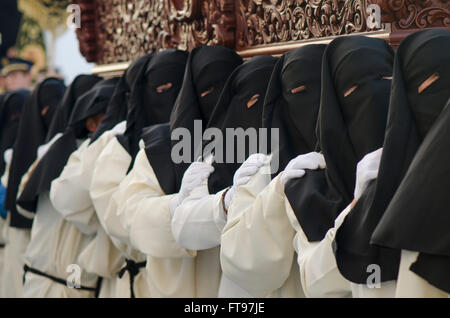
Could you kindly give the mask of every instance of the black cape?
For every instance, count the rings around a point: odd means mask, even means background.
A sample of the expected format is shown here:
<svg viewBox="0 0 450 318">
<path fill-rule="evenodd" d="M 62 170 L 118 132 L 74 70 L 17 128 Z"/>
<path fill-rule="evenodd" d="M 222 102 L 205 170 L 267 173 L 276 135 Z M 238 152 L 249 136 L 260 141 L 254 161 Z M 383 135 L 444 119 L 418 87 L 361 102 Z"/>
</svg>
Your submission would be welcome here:
<svg viewBox="0 0 450 318">
<path fill-rule="evenodd" d="M 30 93 L 28 90 L 18 90 L 8 93 L 3 96 L 3 100 L 1 104 L 0 123 L 0 127 L 1 131 L 0 136 L 0 175 L 3 175 L 5 169 L 6 162 L 5 164 L 3 153 L 8 149 L 12 148 L 14 144 L 16 138 L 23 106 Z"/>
<path fill-rule="evenodd" d="M 16 140 L 13 149 L 14 152 L 10 168 L 5 203 L 5 207 L 11 214 L 10 226 L 18 228 L 31 228 L 31 221 L 18 213 L 16 207 L 16 203 L 18 188 L 22 177 L 36 158 L 36 153 L 39 146 L 44 143 L 52 116 L 65 91 L 65 87 L 62 81 L 54 78 L 49 78 L 40 83 L 34 90 L 25 103 L 20 121 Z"/>
<path fill-rule="evenodd" d="M 126 120 L 131 91 L 133 84 L 139 76 L 142 69 L 147 61 L 145 58 L 139 58 L 130 65 L 120 78 L 115 78 L 116 84 L 114 92 L 107 109 L 105 116 L 97 130 L 90 136 L 91 144 L 94 142 L 105 132 L 112 129 L 117 124 L 125 120 Z"/>
<path fill-rule="evenodd" d="M 230 76 L 223 90 L 208 124 L 208 128 L 217 128 L 221 131 L 223 138 L 223 158 L 219 159 L 218 154 L 214 153 L 214 162 L 212 163 L 214 170 L 208 179 L 208 189 L 211 194 L 216 193 L 232 184 L 235 171 L 241 166 L 243 160 L 253 153 L 248 140 L 239 145 L 236 140 L 232 141 L 226 133 L 227 128 L 231 129 L 242 128 L 244 131 L 248 129 L 257 129 L 256 135 L 258 139 L 258 145 L 261 137 L 259 128 L 262 128 L 262 118 L 264 98 L 274 66 L 279 59 L 271 56 L 257 56 L 247 61 L 235 69 L 235 70 Z M 257 101 L 252 104 L 248 104 L 253 99 L 258 96 Z M 233 152 L 233 157 L 232 159 L 229 152 Z M 256 148 L 256 153 L 260 150 Z"/>
<path fill-rule="evenodd" d="M 405 39 L 400 46 L 397 54 L 394 77 L 396 84 L 391 101 L 398 106 L 398 115 L 405 120 L 411 119 L 409 132 L 398 137 L 408 136 L 408 154 L 417 149 L 409 166 L 397 167 L 400 171 L 406 172 L 373 233 L 371 241 L 372 244 L 398 250 L 402 249 L 420 252 L 418 260 L 409 268 L 414 272 L 435 286 L 450 293 L 450 276 L 448 272 L 450 265 L 450 222 L 448 189 L 450 184 L 450 153 L 449 149 L 450 123 L 450 57 L 448 53 L 450 49 L 450 30 L 429 30 L 416 33 Z M 423 80 L 433 73 L 439 73 L 440 78 L 419 94 L 416 89 Z M 392 124 L 389 135 L 391 139 L 402 129 Z M 392 140 L 392 149 L 405 142 L 405 138 Z M 389 176 L 384 176 L 386 182 L 392 182 Z"/>
<path fill-rule="evenodd" d="M 195 136 L 194 131 L 194 120 L 200 120 L 203 124 L 203 129 L 202 134 L 207 125 L 217 101 L 228 78 L 235 68 L 242 63 L 241 57 L 233 50 L 220 46 L 199 46 L 192 51 L 188 59 L 181 89 L 174 106 L 170 119 L 171 137 L 173 137 L 173 132 L 178 129 L 188 130 L 191 135 L 191 151 L 188 162 L 173 163 L 176 179 L 176 190 L 180 188 L 182 178 L 186 169 L 194 161 L 201 155 L 202 143 L 202 136 Z M 172 140 L 172 148 L 180 141 L 176 140 Z"/>
<path fill-rule="evenodd" d="M 312 242 L 322 240 L 326 233 L 334 224 L 334 220 L 353 199 L 357 162 L 366 154 L 382 146 L 388 106 L 390 81 L 380 79 L 384 76 L 391 76 L 392 71 L 393 51 L 386 42 L 382 40 L 358 36 L 336 38 L 328 46 L 323 56 L 322 68 L 320 108 L 317 126 L 318 149 L 323 153 L 327 167 L 323 170 L 308 170 L 303 177 L 288 181 L 285 187 L 285 192 L 291 206 L 308 240 Z M 344 92 L 355 85 L 359 86 L 348 96 L 344 98 Z M 366 63 L 367 59 L 375 61 L 374 63 Z"/>
<path fill-rule="evenodd" d="M 130 165 L 130 169 L 134 162 L 135 157 L 139 149 L 138 143 L 141 138 L 142 128 L 155 124 L 165 123 L 169 121 L 171 111 L 182 84 L 185 67 L 188 56 L 188 52 L 173 49 L 169 49 L 158 53 L 146 55 L 140 58 L 147 60 L 132 86 L 126 121 L 126 130 L 124 134 L 117 136 L 117 139 L 128 152 L 133 159 Z"/>
<path fill-rule="evenodd" d="M 389 114 L 379 171 L 378 178 L 371 183 L 343 223 L 336 236 L 337 249 L 336 254 L 337 264 L 343 276 L 355 283 L 365 283 L 368 275 L 366 269 L 369 264 L 378 264 L 381 268 L 381 282 L 397 279 L 400 251 L 390 248 L 392 243 L 375 246 L 369 244 L 373 232 L 384 213 L 410 165 L 424 137 L 441 112 L 449 96 L 449 73 L 448 53 L 450 46 L 448 31 L 432 30 L 422 32 L 417 32 L 403 40 L 395 57 Z M 442 71 L 442 77 L 426 90 L 423 94 L 419 94 L 417 89 L 420 83 L 433 73 Z M 396 224 L 400 236 L 410 230 L 401 222 Z M 435 229 L 415 233 L 420 239 L 425 237 Z M 428 194 L 428 190 L 419 183 L 415 185 Z"/>
<path fill-rule="evenodd" d="M 115 87 L 115 82 L 110 80 L 104 80 L 99 82 L 92 88 L 78 98 L 74 106 L 66 129 L 64 133 L 50 148 L 37 165 L 26 186 L 17 201 L 17 204 L 29 212 L 36 212 L 39 194 L 50 190 L 51 182 L 60 175 L 70 156 L 77 148 L 77 139 L 84 139 L 89 136 L 85 127 L 85 120 L 91 117 L 105 112 Z"/>
<path fill-rule="evenodd" d="M 272 152 L 277 152 L 279 160 L 278 170 L 272 172 L 272 178 L 285 168 L 289 161 L 297 155 L 314 151 L 317 141 L 315 130 L 320 103 L 322 55 L 327 45 L 306 45 L 284 54 L 276 64 L 270 80 L 264 102 L 263 113 L 263 127 L 268 128 L 268 141 L 270 145 L 270 128 L 278 129 L 278 150 L 275 145 L 269 146 Z M 302 86 L 306 86 L 305 90 L 300 90 Z"/>
<path fill-rule="evenodd" d="M 63 98 L 57 108 L 50 125 L 45 142 L 49 142 L 54 135 L 64 132 L 67 127 L 67 124 L 73 108 L 77 99 L 86 92 L 92 88 L 95 84 L 99 82 L 102 78 L 94 75 L 78 75 L 69 86 L 64 95 Z"/>
</svg>

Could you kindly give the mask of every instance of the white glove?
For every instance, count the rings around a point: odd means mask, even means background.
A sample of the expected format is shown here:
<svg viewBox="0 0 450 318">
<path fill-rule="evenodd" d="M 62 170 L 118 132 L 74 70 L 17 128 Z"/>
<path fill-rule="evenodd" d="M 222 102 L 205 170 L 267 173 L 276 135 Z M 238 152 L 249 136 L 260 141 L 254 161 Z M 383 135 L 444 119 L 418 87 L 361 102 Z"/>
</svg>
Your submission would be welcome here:
<svg viewBox="0 0 450 318">
<path fill-rule="evenodd" d="M 229 206 L 234 195 L 235 189 L 237 187 L 246 184 L 254 174 L 256 174 L 260 167 L 264 165 L 269 156 L 261 153 L 256 153 L 258 154 L 253 154 L 249 156 L 245 162 L 241 165 L 235 173 L 233 179 L 233 184 L 231 188 L 227 192 L 224 199 L 224 206 L 227 211 Z"/>
<path fill-rule="evenodd" d="M 57 133 L 49 142 L 45 144 L 38 147 L 37 154 L 37 158 L 40 159 L 42 158 L 54 143 L 55 142 L 64 134 L 60 133 Z"/>
<path fill-rule="evenodd" d="M 120 135 L 124 133 L 126 129 L 126 121 L 122 121 L 112 128 L 111 131 L 114 136 Z"/>
<path fill-rule="evenodd" d="M 358 200 L 367 187 L 369 182 L 377 177 L 379 169 L 382 153 L 383 148 L 379 148 L 379 149 L 366 155 L 357 163 L 356 180 L 354 194 L 354 199 Z"/>
<path fill-rule="evenodd" d="M 188 197 L 191 192 L 199 185 L 206 180 L 209 176 L 214 170 L 213 166 L 209 163 L 205 162 L 193 162 L 185 172 L 182 179 L 181 186 L 179 193 L 172 198 L 170 204 L 170 208 L 172 216 L 177 207 L 181 204 L 184 199 Z"/>
<path fill-rule="evenodd" d="M 280 182 L 284 185 L 290 180 L 295 178 L 299 178 L 303 177 L 305 173 L 305 169 L 313 170 L 322 169 L 326 169 L 326 163 L 323 154 L 315 152 L 311 152 L 309 153 L 300 155 L 290 161 L 284 170 L 281 174 L 280 178 Z"/>
<path fill-rule="evenodd" d="M 6 165 L 10 165 L 12 160 L 13 154 L 13 150 L 14 149 L 10 148 L 4 151 L 4 160 L 6 164 Z"/>
</svg>

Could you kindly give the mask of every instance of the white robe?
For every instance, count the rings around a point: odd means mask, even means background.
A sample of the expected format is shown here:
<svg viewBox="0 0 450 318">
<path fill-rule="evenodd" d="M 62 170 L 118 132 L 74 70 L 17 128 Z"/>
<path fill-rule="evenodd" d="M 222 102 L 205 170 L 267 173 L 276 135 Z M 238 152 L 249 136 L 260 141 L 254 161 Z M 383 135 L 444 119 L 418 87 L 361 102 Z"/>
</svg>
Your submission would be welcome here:
<svg viewBox="0 0 450 318">
<path fill-rule="evenodd" d="M 95 274 L 102 277 L 102 282 L 99 297 L 116 297 L 115 282 L 117 273 L 124 261 L 119 252 L 114 246 L 101 227 L 93 206 L 89 191 L 96 159 L 107 144 L 114 136 L 111 131 L 105 131 L 96 141 L 91 144 L 88 140 L 76 151 L 71 156 L 61 175 L 57 179 L 53 180 L 51 190 L 51 199 L 53 204 L 62 217 L 69 223 L 76 227 L 88 238 L 85 245 L 83 243 L 84 248 L 80 249 L 77 261 L 84 271 Z"/>
<path fill-rule="evenodd" d="M 266 164 L 252 177 L 248 183 L 237 188 L 228 210 L 228 219 L 221 238 L 221 261 L 224 274 L 254 296 L 259 297 L 304 297 L 299 277 L 299 269 L 295 260 L 295 254 L 292 242 L 295 234 L 286 215 L 284 207 L 284 192 L 278 177 L 270 181 L 269 165 Z"/>
<path fill-rule="evenodd" d="M 2 277 L 2 283 L 0 287 L 2 297 L 15 298 L 19 298 L 23 296 L 23 280 L 24 272 L 23 268 L 25 263 L 25 251 L 29 243 L 31 230 L 12 227 L 10 225 L 10 212 L 8 212 L 8 216 L 3 231 L 5 241 L 3 270 Z M 17 197 L 19 197 L 22 191 L 27 183 L 37 164 L 39 159 L 36 159 L 27 172 L 23 175 L 20 183 L 18 189 Z M 19 213 L 21 212 L 20 207 L 16 206 Z M 24 214 L 25 217 L 29 217 L 29 215 Z"/>
<path fill-rule="evenodd" d="M 218 249 L 211 249 L 203 251 L 193 251 L 180 247 L 173 236 L 171 224 L 172 220 L 169 206 L 172 195 L 165 195 L 147 158 L 145 151 L 142 147 L 138 153 L 132 170 L 122 182 L 114 199 L 117 203 L 117 213 L 124 228 L 122 239 L 128 241 L 131 246 L 147 256 L 147 264 L 148 282 L 152 297 L 217 297 L 217 292 L 220 276 L 216 269 L 218 265 Z"/>
<path fill-rule="evenodd" d="M 67 216 L 71 223 L 64 219 L 64 215 L 60 213 L 51 202 L 49 192 L 40 194 L 31 232 L 31 239 L 25 255 L 27 265 L 46 274 L 62 279 L 67 279 L 71 274 L 69 266 L 73 264 L 79 266 L 77 258 L 80 252 L 92 238 L 95 227 L 95 223 L 88 226 L 81 226 L 81 231 L 78 225 L 83 223 L 84 214 L 72 215 Z M 93 291 L 72 288 L 35 273 L 28 272 L 25 277 L 24 292 L 24 297 L 32 298 L 59 298 L 72 297 L 77 298 L 95 296 Z M 87 139 L 69 158 L 61 176 L 69 175 L 72 164 L 79 161 L 79 156 L 87 147 L 89 142 Z M 96 288 L 98 276 L 80 269 L 80 285 L 91 288 Z M 55 184 L 58 189 L 60 177 L 58 177 Z M 30 212 L 20 210 L 25 215 Z M 53 182 L 51 188 L 54 188 Z"/>
<path fill-rule="evenodd" d="M 402 250 L 401 255 L 401 259 L 398 278 L 397 283 L 395 297 L 398 298 L 450 298 L 450 294 L 432 285 L 412 271 L 408 268 L 417 260 L 418 254 L 420 253 L 406 250 Z"/>
<path fill-rule="evenodd" d="M 93 170 L 93 175 L 90 190 L 90 194 L 98 217 L 107 234 L 109 235 L 115 245 L 121 252 L 124 257 L 137 263 L 146 261 L 146 256 L 131 247 L 124 234 L 125 231 L 116 213 L 117 209 L 117 193 L 120 183 L 126 176 L 132 158 L 117 140 L 118 139 L 113 137 L 98 157 Z M 134 280 L 134 293 L 137 298 L 146 297 L 152 297 L 150 289 L 147 282 L 147 273 L 143 267 L 136 276 Z M 128 272 L 125 272 L 123 276 L 116 279 L 117 292 L 116 297 L 130 297 L 131 293 L 130 286 L 130 277 Z"/>
<path fill-rule="evenodd" d="M 337 231 L 344 221 L 346 216 L 351 210 L 351 204 L 339 214 L 335 221 L 334 227 L 328 230 L 324 238 L 319 242 L 309 242 L 298 221 L 286 197 L 286 212 L 296 233 L 294 241 L 294 246 L 298 256 L 297 261 L 300 267 L 302 284 L 306 294 L 310 297 L 342 297 L 365 298 L 390 298 L 394 297 L 395 289 L 395 281 L 384 282 L 380 284 L 379 288 L 372 288 L 367 285 L 361 284 L 356 284 L 348 281 L 340 274 L 332 248 L 332 244 Z"/>
<path fill-rule="evenodd" d="M 208 189 L 206 180 L 191 192 L 191 193 L 174 212 L 172 223 L 172 227 L 175 238 L 179 245 L 187 249 L 199 251 L 209 249 L 216 249 L 220 251 L 221 259 L 221 267 L 219 264 L 217 270 L 219 273 L 223 268 L 218 294 L 219 297 L 227 298 L 232 297 L 257 297 L 270 296 L 268 292 L 264 292 L 260 293 L 253 288 L 253 283 L 247 284 L 241 282 L 242 277 L 236 278 L 234 273 L 228 273 L 227 261 L 226 256 L 224 259 L 224 253 L 235 253 L 229 247 L 221 246 L 227 238 L 221 234 L 226 232 L 228 224 L 222 203 L 222 197 L 225 190 L 220 191 L 214 195 L 210 195 Z M 238 201 L 244 205 L 249 204 L 254 198 L 250 199 L 244 196 L 240 196 L 237 190 L 233 202 Z M 240 247 L 246 242 L 252 244 L 247 241 L 236 242 Z M 264 276 L 263 281 L 269 279 L 269 277 Z M 244 275 L 244 280 L 247 280 L 248 276 Z M 238 207 L 235 211 L 241 211 Z M 233 214 L 231 220 L 235 220 Z M 261 275 L 257 279 L 261 281 Z M 228 216 L 228 220 L 230 221 L 230 216 Z"/>
<path fill-rule="evenodd" d="M 87 235 L 83 233 L 74 225 L 64 220 L 51 203 L 48 192 L 40 194 L 31 234 L 31 239 L 26 251 L 25 256 L 27 265 L 42 272 L 54 277 L 67 280 L 72 274 L 70 266 L 73 264 L 79 266 L 77 259 L 80 252 L 87 244 L 91 240 L 93 235 Z M 91 291 L 74 288 L 70 288 L 66 285 L 54 281 L 46 277 L 27 272 L 25 277 L 24 292 L 24 297 L 29 298 L 64 298 L 71 297 L 75 298 L 88 297 L 93 297 L 95 293 Z M 98 277 L 92 273 L 88 273 L 80 268 L 80 285 L 95 289 Z"/>
</svg>

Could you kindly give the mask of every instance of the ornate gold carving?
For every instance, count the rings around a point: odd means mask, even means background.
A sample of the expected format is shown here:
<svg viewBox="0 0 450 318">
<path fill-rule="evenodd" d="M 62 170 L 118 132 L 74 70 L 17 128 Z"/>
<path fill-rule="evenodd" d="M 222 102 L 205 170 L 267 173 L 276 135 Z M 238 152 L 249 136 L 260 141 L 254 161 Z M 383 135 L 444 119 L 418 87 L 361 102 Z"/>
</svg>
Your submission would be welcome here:
<svg viewBox="0 0 450 318">
<path fill-rule="evenodd" d="M 365 0 L 250 0 L 242 0 L 239 5 L 237 29 L 237 47 L 245 47 L 268 44 L 331 36 L 367 31 L 366 21 L 367 17 Z"/>
<path fill-rule="evenodd" d="M 149 52 L 156 51 L 168 48 L 191 49 L 199 45 L 218 44 L 234 48 L 234 0 L 215 0 L 211 1 L 199 0 L 136 0 L 132 1 L 126 0 L 100 0 L 98 6 L 99 23 L 105 32 L 102 45 L 104 49 L 97 63 L 103 64 L 133 60 L 137 57 Z"/>
<path fill-rule="evenodd" d="M 385 20 L 393 23 L 394 28 L 399 29 L 409 29 L 435 27 L 450 27 L 450 1 L 446 0 L 383 0 L 380 6 Z"/>
<path fill-rule="evenodd" d="M 323 38 L 361 32 L 379 31 L 372 34 L 383 33 L 395 47 L 406 34 L 418 29 L 433 27 L 450 27 L 450 0 L 238 0 L 74 0 L 70 1 L 80 4 L 82 11 L 82 28 L 76 31 L 80 42 L 80 50 L 87 60 L 99 64 L 106 64 L 132 61 L 143 54 L 168 48 L 191 49 L 199 45 L 223 45 L 252 56 L 258 49 L 265 54 L 278 54 L 295 45 Z M 378 4 L 381 9 L 381 29 L 370 29 L 367 25 L 368 14 L 367 9 L 369 4 Z M 385 27 L 385 23 L 391 23 L 390 27 Z"/>
</svg>

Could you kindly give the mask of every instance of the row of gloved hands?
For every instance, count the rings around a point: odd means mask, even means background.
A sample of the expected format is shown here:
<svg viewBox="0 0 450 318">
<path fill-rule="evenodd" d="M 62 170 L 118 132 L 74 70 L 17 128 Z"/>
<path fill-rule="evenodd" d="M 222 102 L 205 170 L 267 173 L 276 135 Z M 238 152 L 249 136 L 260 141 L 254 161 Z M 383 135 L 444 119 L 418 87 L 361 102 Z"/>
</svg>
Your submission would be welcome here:
<svg viewBox="0 0 450 318">
<path fill-rule="evenodd" d="M 214 170 L 213 166 L 208 162 L 193 162 L 186 171 L 183 177 L 180 192 L 171 200 L 171 209 L 172 213 L 190 194 L 195 188 L 204 182 Z M 326 169 L 326 163 L 323 154 L 316 152 L 309 153 L 300 155 L 290 161 L 280 176 L 280 181 L 283 186 L 291 179 L 300 178 L 304 176 L 307 170 Z M 377 177 L 382 153 L 382 147 L 362 157 L 357 165 L 356 180 L 354 192 L 354 200 L 358 200 L 368 185 L 370 181 Z M 260 153 L 250 156 L 239 168 L 235 173 L 233 179 L 233 184 L 226 193 L 224 200 L 224 209 L 228 209 L 237 187 L 244 185 L 249 182 L 252 176 L 257 173 L 262 166 L 268 161 L 268 156 Z"/>
</svg>

